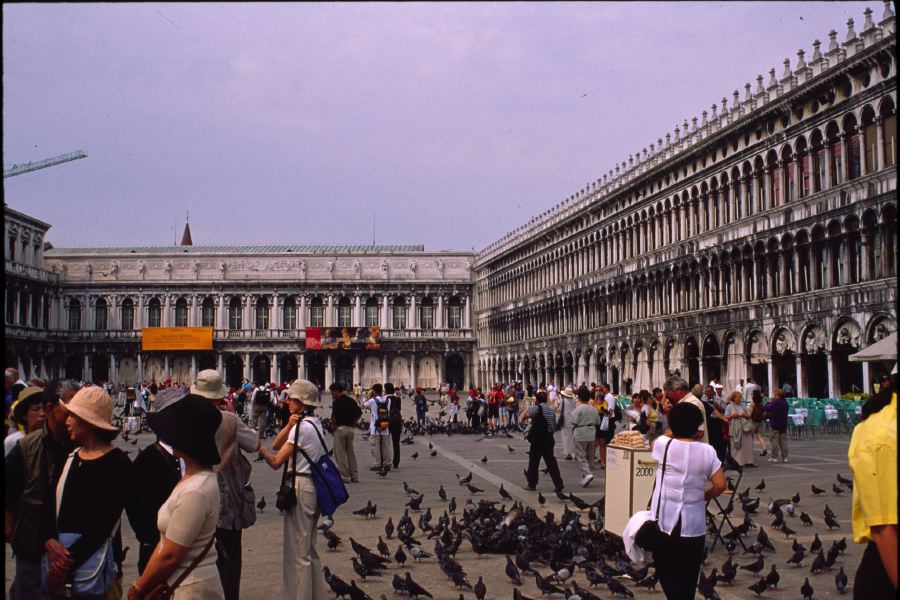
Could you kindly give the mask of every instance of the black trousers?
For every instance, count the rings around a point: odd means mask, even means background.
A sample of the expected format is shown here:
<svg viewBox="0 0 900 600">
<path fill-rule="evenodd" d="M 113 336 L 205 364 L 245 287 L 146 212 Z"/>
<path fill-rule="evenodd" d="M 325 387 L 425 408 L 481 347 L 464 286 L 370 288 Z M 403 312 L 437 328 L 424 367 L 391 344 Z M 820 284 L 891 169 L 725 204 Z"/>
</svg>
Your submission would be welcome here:
<svg viewBox="0 0 900 600">
<path fill-rule="evenodd" d="M 529 462 L 526 476 L 527 482 L 530 487 L 536 487 L 538 482 L 540 460 L 543 459 L 556 491 L 562 490 L 564 486 L 559 469 L 557 461 L 553 453 L 555 442 L 551 437 L 548 441 L 534 442 L 531 443 L 529 452 Z"/>
<path fill-rule="evenodd" d="M 152 555 L 158 544 L 158 540 L 157 543 L 139 543 L 139 554 L 137 566 L 139 575 L 142 574 Z"/>
<path fill-rule="evenodd" d="M 877 598 L 891 598 L 896 597 L 896 590 L 891 583 L 875 543 L 870 541 L 867 545 L 853 581 L 853 600 L 871 600 Z"/>
<path fill-rule="evenodd" d="M 678 522 L 670 535 L 663 533 L 659 549 L 653 553 L 655 562 L 656 573 L 667 600 L 694 600 L 701 566 L 705 536 L 689 537 L 681 537 L 681 522 L 680 517 Z"/>
<path fill-rule="evenodd" d="M 390 428 L 390 435 L 392 440 L 393 456 L 393 467 L 396 468 L 399 466 L 400 458 L 400 442 L 402 430 L 401 428 Z"/>
<path fill-rule="evenodd" d="M 239 600 L 242 563 L 242 529 L 235 530 L 220 528 L 216 529 L 216 543 L 217 559 L 216 563 L 224 593 L 225 600 Z"/>
</svg>

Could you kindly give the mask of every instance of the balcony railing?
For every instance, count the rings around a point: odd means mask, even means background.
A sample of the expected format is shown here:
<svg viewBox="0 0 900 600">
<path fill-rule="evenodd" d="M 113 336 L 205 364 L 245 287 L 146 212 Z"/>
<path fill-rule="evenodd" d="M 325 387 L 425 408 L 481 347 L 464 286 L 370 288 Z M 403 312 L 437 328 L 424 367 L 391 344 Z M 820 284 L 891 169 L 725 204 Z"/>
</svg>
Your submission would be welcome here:
<svg viewBox="0 0 900 600">
<path fill-rule="evenodd" d="M 7 325 L 7 334 L 34 337 L 46 336 L 55 339 L 88 340 L 107 340 L 136 341 L 141 339 L 141 330 L 135 329 L 123 330 L 119 329 L 99 330 L 47 330 Z M 305 340 L 307 332 L 303 329 L 259 329 L 246 330 L 214 329 L 214 341 L 235 340 Z M 472 329 L 448 329 L 406 329 L 402 330 L 386 329 L 381 330 L 381 337 L 388 340 L 401 339 L 444 339 L 475 340 L 474 333 Z"/>
<path fill-rule="evenodd" d="M 59 274 L 32 266 L 8 260 L 5 261 L 6 274 L 13 274 L 22 276 L 39 281 L 50 283 L 59 283 Z"/>
</svg>

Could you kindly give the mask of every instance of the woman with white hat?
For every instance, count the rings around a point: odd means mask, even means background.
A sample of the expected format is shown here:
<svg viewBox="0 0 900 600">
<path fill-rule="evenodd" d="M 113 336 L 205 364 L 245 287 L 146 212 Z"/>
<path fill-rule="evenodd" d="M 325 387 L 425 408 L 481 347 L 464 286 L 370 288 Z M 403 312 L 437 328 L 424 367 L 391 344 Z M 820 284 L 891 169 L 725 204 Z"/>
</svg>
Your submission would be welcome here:
<svg viewBox="0 0 900 600">
<path fill-rule="evenodd" d="M 274 455 L 261 446 L 258 454 L 275 470 L 287 464 L 285 475 L 292 484 L 296 494 L 296 504 L 284 511 L 284 567 L 283 575 L 285 600 L 319 600 L 325 597 L 325 589 L 321 563 L 316 546 L 319 511 L 316 489 L 311 473 L 310 460 L 315 462 L 326 452 L 322 428 L 317 418 L 303 418 L 319 406 L 318 387 L 308 380 L 297 380 L 288 388 L 288 401 L 291 415 L 286 426 L 276 437 L 272 447 L 278 452 Z"/>
<path fill-rule="evenodd" d="M 126 453 L 112 444 L 119 431 L 112 423 L 113 401 L 100 387 L 91 386 L 79 390 L 65 407 L 68 414 L 66 425 L 70 437 L 78 446 L 67 459 L 57 486 L 57 537 L 48 541 L 45 546 L 49 560 L 48 587 L 51 596 L 72 593 L 67 597 L 79 598 L 78 589 L 70 591 L 63 588 L 79 568 L 121 545 L 119 521 L 126 501 L 131 463 Z M 113 573 L 105 572 L 105 598 L 121 598 L 121 580 Z"/>
<path fill-rule="evenodd" d="M 574 434 L 572 425 L 573 421 L 573 414 L 576 407 L 576 395 L 571 386 L 566 386 L 560 393 L 557 403 L 557 424 L 561 431 L 563 451 L 566 460 L 572 460 L 575 452 Z"/>
</svg>

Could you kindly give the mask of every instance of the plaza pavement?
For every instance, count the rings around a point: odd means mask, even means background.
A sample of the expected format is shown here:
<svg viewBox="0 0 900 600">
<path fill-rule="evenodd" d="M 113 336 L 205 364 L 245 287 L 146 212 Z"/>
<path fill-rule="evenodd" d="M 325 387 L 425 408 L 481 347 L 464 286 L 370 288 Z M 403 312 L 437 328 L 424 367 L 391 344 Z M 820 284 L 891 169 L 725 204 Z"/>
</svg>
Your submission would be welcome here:
<svg viewBox="0 0 900 600">
<path fill-rule="evenodd" d="M 383 576 L 361 581 L 352 570 L 349 537 L 374 549 L 389 515 L 396 524 L 408 499 L 401 486 L 404 481 L 425 495 L 422 510 L 430 506 L 436 520 L 447 506 L 436 494 L 440 485 L 458 502 L 457 516 L 470 495 L 467 489 L 458 485 L 454 474 L 474 473 L 473 484 L 486 491 L 473 497 L 500 501 L 498 489 L 501 482 L 513 497 L 543 513 L 547 509 L 560 516 L 564 507 L 554 496 L 548 475 L 542 473 L 538 488 L 548 500 L 544 509 L 538 509 L 537 492 L 525 491 L 522 471 L 527 464 L 527 444 L 520 434 L 483 439 L 481 435 L 417 436 L 413 445 L 401 445 L 401 466 L 382 479 L 370 470 L 371 452 L 359 432 L 355 444 L 360 466 L 360 482 L 347 484 L 352 498 L 337 512 L 333 529 L 345 542 L 335 551 L 328 551 L 320 535 L 318 545 L 323 564 L 347 581 L 354 579 L 373 598 L 395 598 L 390 582 L 395 571 L 402 576 L 406 570 L 438 599 L 456 600 L 460 595 L 439 568 L 434 558 L 389 571 Z M 809 577 L 817 600 L 838 597 L 833 578 L 841 565 L 852 582 L 863 548 L 853 544 L 850 523 L 851 493 L 835 494 L 831 489 L 837 473 L 850 478 L 846 459 L 849 435 L 820 436 L 814 440 L 790 440 L 790 463 L 774 465 L 757 456 L 757 469 L 746 469 L 741 491 L 765 478 L 766 490 L 751 493 L 763 501 L 754 522 L 764 526 L 778 552 L 765 552 L 766 564 L 763 575 L 776 563 L 782 578 L 778 589 L 765 592 L 762 598 L 799 599 L 803 577 Z M 242 599 L 265 600 L 282 598 L 282 518 L 274 505 L 274 493 L 280 482 L 280 474 L 263 463 L 253 463 L 251 482 L 258 498 L 265 497 L 267 505 L 254 526 L 243 532 Z M 794 518 L 786 517 L 787 525 L 797 532 L 796 538 L 807 547 L 818 532 L 826 551 L 833 541 L 847 536 L 848 548 L 831 571 L 816 576 L 808 573 L 813 556 L 808 554 L 802 569 L 785 564 L 791 553 L 790 538 L 768 527 L 773 518 L 764 509 L 770 498 L 788 498 L 798 491 L 802 497 Z M 504 556 L 486 555 L 479 559 L 465 540 L 456 556 L 474 584 L 482 574 L 487 586 L 487 598 L 511 599 L 513 587 L 503 572 Z M 598 470 L 588 489 L 579 487 L 580 473 L 576 462 L 563 460 L 557 433 L 557 454 L 566 489 L 590 503 L 604 495 L 605 474 Z M 747 587 L 759 579 L 741 570 L 732 586 L 717 585 L 717 591 L 723 600 L 756 597 Z M 136 577 L 137 543 L 123 514 L 123 543 L 131 547 L 124 569 L 126 590 Z M 136 447 L 120 438 L 115 442 L 133 456 L 154 439 L 151 433 L 140 434 Z M 725 562 L 726 554 L 720 543 L 703 568 L 706 573 Z M 826 502 L 836 514 L 841 528 L 829 532 L 822 519 Z M 370 500 L 378 507 L 376 519 L 367 519 L 351 513 Z M 637 598 L 665 598 L 660 588 L 649 592 L 634 587 L 628 580 L 622 580 Z M 529 598 L 541 597 L 532 577 L 525 577 L 520 591 Z M 14 567 L 9 547 L 5 546 L 6 586 L 8 590 Z M 804 528 L 799 519 L 801 509 L 811 516 L 815 526 Z M 591 590 L 602 599 L 612 597 L 605 585 Z M 734 562 L 750 564 L 754 557 L 741 554 L 740 547 Z M 828 491 L 814 499 L 810 490 L 811 483 Z M 411 403 L 404 401 L 404 417 L 415 416 Z M 320 415 L 328 416 L 330 401 L 326 393 Z M 574 578 L 585 588 L 587 583 L 580 570 Z M 395 536 L 387 542 L 393 554 L 398 545 Z M 423 547 L 431 554 L 434 543 L 426 540 Z M 755 531 L 745 538 L 748 546 L 755 540 Z M 437 451 L 436 457 L 429 456 L 429 441 Z M 738 502 L 732 515 L 743 518 Z M 438 409 L 431 405 L 428 416 L 435 417 Z M 465 591 L 463 598 L 474 598 L 472 591 Z M 418 451 L 418 460 L 410 459 Z M 419 513 L 411 513 L 415 522 Z M 486 455 L 487 463 L 479 462 Z"/>
</svg>

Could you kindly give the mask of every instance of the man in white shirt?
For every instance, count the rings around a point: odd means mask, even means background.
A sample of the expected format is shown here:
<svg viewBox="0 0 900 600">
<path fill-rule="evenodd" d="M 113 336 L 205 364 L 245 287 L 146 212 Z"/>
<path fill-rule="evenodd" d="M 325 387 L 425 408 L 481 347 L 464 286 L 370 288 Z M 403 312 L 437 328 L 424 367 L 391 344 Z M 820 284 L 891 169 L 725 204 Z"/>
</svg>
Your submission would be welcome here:
<svg viewBox="0 0 900 600">
<path fill-rule="evenodd" d="M 746 398 L 744 394 L 744 380 L 740 379 L 738 384 L 735 386 L 734 391 L 736 391 L 742 394 Z"/>
<path fill-rule="evenodd" d="M 676 375 L 672 375 L 666 379 L 663 388 L 666 398 L 662 408 L 664 413 L 668 414 L 674 406 L 681 402 L 687 402 L 695 405 L 701 412 L 703 416 L 703 422 L 698 431 L 698 435 L 702 432 L 702 437 L 697 438 L 705 443 L 709 443 L 706 420 L 706 411 L 702 401 L 690 392 L 689 384 L 682 378 Z"/>
<path fill-rule="evenodd" d="M 556 403 L 558 395 L 558 391 L 554 381 L 552 379 L 549 384 L 545 387 L 548 395 L 548 403 L 553 407 Z"/>
<path fill-rule="evenodd" d="M 375 395 L 364 403 L 364 407 L 370 411 L 370 418 L 369 437 L 373 460 L 371 471 L 390 470 L 393 460 L 393 452 L 392 441 L 389 426 L 390 401 L 383 396 L 383 387 L 379 382 L 371 387 Z"/>
</svg>

